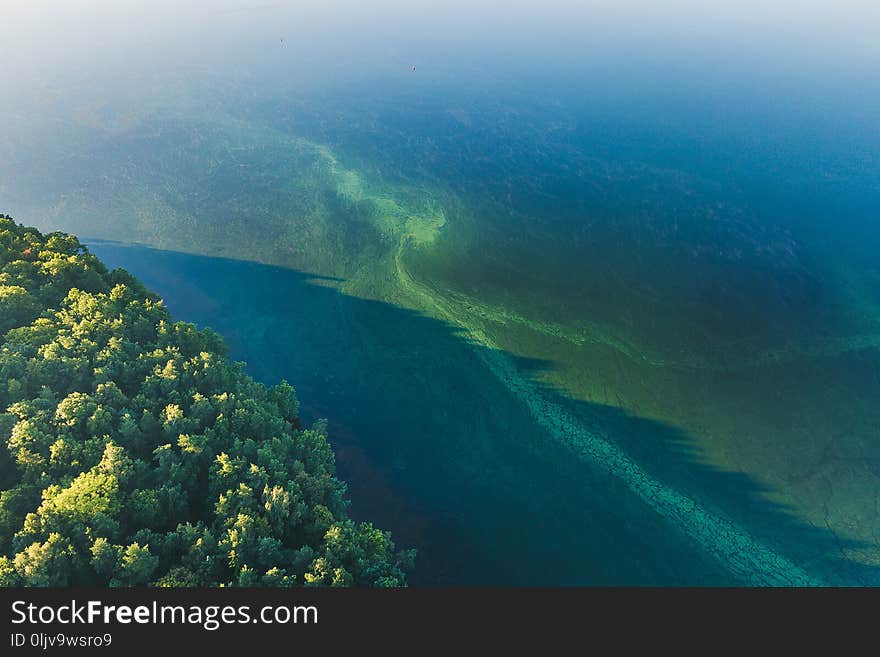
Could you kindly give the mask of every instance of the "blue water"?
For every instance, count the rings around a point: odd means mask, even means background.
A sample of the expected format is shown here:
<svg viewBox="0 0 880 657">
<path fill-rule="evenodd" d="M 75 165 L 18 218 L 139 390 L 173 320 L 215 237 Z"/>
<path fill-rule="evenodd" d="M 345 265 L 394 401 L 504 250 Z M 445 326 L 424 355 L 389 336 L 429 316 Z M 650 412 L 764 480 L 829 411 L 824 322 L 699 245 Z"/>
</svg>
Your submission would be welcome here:
<svg viewBox="0 0 880 657">
<path fill-rule="evenodd" d="M 416 584 L 557 584 L 703 584 L 735 582 L 724 570 L 704 557 L 617 481 L 583 464 L 545 439 L 544 431 L 486 369 L 475 352 L 442 323 L 384 304 L 356 299 L 314 284 L 307 274 L 255 264 L 104 243 L 93 243 L 91 249 L 110 266 L 123 266 L 163 297 L 175 317 L 217 330 L 228 340 L 233 358 L 245 360 L 253 377 L 270 383 L 285 378 L 295 383 L 306 421 L 328 417 L 331 442 L 337 450 L 340 476 L 350 484 L 353 514 L 391 530 L 400 545 L 418 548 L 420 555 L 411 581 Z"/>
<path fill-rule="evenodd" d="M 111 266 L 124 266 L 161 294 L 176 317 L 218 330 L 230 344 L 232 357 L 247 361 L 250 374 L 269 383 L 285 378 L 296 383 L 306 421 L 329 417 L 331 442 L 337 450 L 340 476 L 349 482 L 354 516 L 372 520 L 393 532 L 398 543 L 421 551 L 412 580 L 415 584 L 698 585 L 748 583 L 735 568 L 736 554 L 720 561 L 621 481 L 550 440 L 546 429 L 490 371 L 476 348 L 443 323 L 389 305 L 343 295 L 304 273 L 261 265 L 96 241 L 91 249 Z M 711 512 L 746 531 L 772 552 L 810 565 L 812 571 L 837 582 L 854 582 L 870 575 L 835 557 L 842 539 L 800 523 L 760 497 L 761 488 L 744 476 L 721 472 L 694 462 L 685 438 L 674 428 L 634 417 L 609 407 L 578 403 L 556 396 L 572 416 L 601 427 L 667 485 L 710 503 Z M 709 542 L 723 547 L 732 540 L 708 526 Z M 538 365 L 520 360 L 518 367 L 526 371 Z"/>
<path fill-rule="evenodd" d="M 700 584 L 790 581 L 803 570 L 818 583 L 877 583 L 880 426 L 880 103 L 880 8 L 859 0 L 725 4 L 616 2 L 478 3 L 336 3 L 330 8 L 230 2 L 176 4 L 173 11 L 106 4 L 0 11 L 17 65 L 1 73 L 6 102 L 0 108 L 0 209 L 31 225 L 85 235 L 108 264 L 127 268 L 162 295 L 176 317 L 218 330 L 254 377 L 271 384 L 283 378 L 297 386 L 306 420 L 328 417 L 341 477 L 350 482 L 353 514 L 393 531 L 399 545 L 419 548 L 415 584 Z M 409 218 L 429 208 L 446 219 L 430 240 L 412 247 L 382 214 L 391 204 Z M 402 293 L 390 263 L 402 242 L 407 275 L 429 292 L 421 306 Z M 331 153 L 340 169 L 331 175 L 318 153 Z M 346 196 L 352 178 L 364 200 Z"/>
</svg>

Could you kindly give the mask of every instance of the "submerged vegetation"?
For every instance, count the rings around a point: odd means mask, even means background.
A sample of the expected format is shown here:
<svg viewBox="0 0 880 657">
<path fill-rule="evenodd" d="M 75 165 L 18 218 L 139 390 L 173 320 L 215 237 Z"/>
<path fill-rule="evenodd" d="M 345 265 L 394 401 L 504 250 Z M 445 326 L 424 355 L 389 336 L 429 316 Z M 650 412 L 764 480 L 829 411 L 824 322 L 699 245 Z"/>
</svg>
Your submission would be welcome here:
<svg viewBox="0 0 880 657">
<path fill-rule="evenodd" d="M 124 270 L 110 271 L 73 236 L 59 233 L 44 235 L 0 214 L 0 329 L 4 334 L 0 357 L 0 433 L 0 584 L 7 586 L 136 585 L 181 586 L 404 585 L 413 554 L 396 550 L 388 533 L 348 518 L 345 485 L 335 477 L 334 460 L 323 422 L 302 429 L 294 389 L 285 382 L 267 388 L 245 375 L 242 364 L 227 360 L 225 344 L 216 333 L 173 320 L 161 301 Z"/>
<path fill-rule="evenodd" d="M 139 106 L 119 125 L 109 107 L 95 126 L 73 123 L 64 135 L 37 123 L 29 133 L 53 135 L 45 147 L 28 141 L 16 160 L 0 161 L 6 202 L 42 228 L 203 256 L 171 274 L 145 257 L 136 270 L 134 250 L 115 260 L 163 293 L 178 315 L 218 329 L 258 381 L 296 380 L 310 403 L 303 415 L 332 417 L 334 436 L 347 436 L 381 473 L 381 502 L 364 514 L 422 549 L 424 582 L 482 583 L 501 552 L 507 557 L 495 581 L 506 583 L 706 583 L 709 570 L 743 583 L 876 582 L 880 551 L 876 540 L 878 476 L 870 448 L 878 421 L 876 269 L 872 259 L 828 242 L 818 214 L 801 214 L 796 203 L 785 213 L 702 169 L 625 158 L 616 139 L 606 150 L 564 111 L 503 98 L 492 102 L 451 96 L 413 119 L 414 97 L 403 94 L 391 101 L 333 98 L 291 104 L 292 90 L 265 93 L 232 84 L 222 111 L 173 102 L 160 112 Z M 414 505 L 412 523 L 383 510 L 389 491 Z M 203 294 L 198 282 L 224 268 L 245 276 Z M 278 285 L 257 296 L 252 286 L 264 285 L 254 262 L 283 268 L 292 275 L 266 275 Z M 363 511 L 357 471 L 344 471 L 357 512 Z M 525 519 L 547 523 L 545 532 L 505 534 Z M 701 570 L 678 548 L 680 538 L 711 565 Z M 470 540 L 475 548 L 452 565 L 449 556 Z M 532 486 L 518 498 L 507 482 L 527 482 Z M 430 538 L 415 537 L 423 523 L 437 532 Z M 3 303 L 28 303 L 13 289 Z M 507 112 L 519 106 L 532 107 L 525 116 Z M 235 269 L 225 257 L 255 266 Z M 563 484 L 559 462 L 573 473 Z M 545 553 L 549 533 L 559 548 Z"/>
</svg>

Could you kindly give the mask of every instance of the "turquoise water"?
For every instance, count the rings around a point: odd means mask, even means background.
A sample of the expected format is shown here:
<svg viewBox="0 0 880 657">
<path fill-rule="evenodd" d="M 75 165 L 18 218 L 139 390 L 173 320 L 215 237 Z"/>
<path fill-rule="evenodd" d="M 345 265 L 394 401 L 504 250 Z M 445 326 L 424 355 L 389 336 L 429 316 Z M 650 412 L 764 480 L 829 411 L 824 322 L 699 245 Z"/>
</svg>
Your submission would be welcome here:
<svg viewBox="0 0 880 657">
<path fill-rule="evenodd" d="M 412 581 L 417 584 L 710 584 L 736 581 L 669 530 L 663 518 L 642 503 L 619 482 L 583 464 L 545 439 L 545 432 L 484 366 L 473 347 L 464 343 L 449 326 L 385 304 L 343 296 L 331 288 L 315 285 L 309 276 L 294 271 L 248 263 L 95 242 L 91 249 L 110 266 L 123 266 L 161 294 L 176 317 L 216 329 L 228 340 L 233 358 L 246 360 L 250 374 L 267 382 L 285 378 L 295 383 L 306 420 L 328 417 L 331 440 L 337 450 L 340 476 L 350 483 L 354 516 L 369 518 L 393 532 L 399 545 L 418 547 L 420 554 Z"/>
<path fill-rule="evenodd" d="M 696 585 L 749 583 L 758 572 L 741 572 L 736 553 L 726 554 L 721 563 L 693 539 L 620 480 L 549 439 L 547 430 L 490 370 L 479 353 L 483 348 L 464 341 L 452 326 L 389 305 L 343 295 L 321 280 L 289 269 L 96 241 L 91 249 L 110 266 L 124 266 L 161 294 L 176 317 L 218 330 L 229 342 L 233 357 L 247 361 L 250 374 L 269 383 L 284 378 L 296 383 L 306 421 L 329 417 L 331 439 L 337 452 L 340 475 L 349 482 L 355 516 L 372 519 L 393 532 L 399 544 L 418 548 L 420 555 L 412 581 L 417 584 L 581 584 Z M 812 573 L 848 582 L 868 575 L 827 555 L 837 537 L 800 524 L 759 497 L 760 487 L 744 477 L 699 466 L 689 452 L 686 438 L 669 426 L 632 417 L 612 408 L 555 399 L 584 424 L 606 430 L 675 490 L 692 493 L 690 515 L 697 514 L 702 500 L 712 500 L 711 512 L 729 524 L 705 526 L 711 546 L 736 552 L 738 537 L 722 533 L 739 524 L 766 550 L 755 563 L 789 554 L 810 563 Z M 775 561 L 767 569 L 783 583 L 795 583 Z M 517 368 L 526 373 L 538 365 L 519 360 Z"/>
<path fill-rule="evenodd" d="M 712 4 L 675 0 L 673 8 L 641 2 L 451 3 L 400 7 L 368 2 L 324 9 L 229 2 L 176 3 L 172 13 L 98 2 L 86 9 L 30 8 L 2 16 L 20 65 L 5 72 L 0 120 L 0 209 L 26 223 L 87 236 L 109 264 L 127 267 L 162 295 L 177 316 L 219 330 L 255 377 L 270 383 L 285 377 L 298 388 L 307 418 L 327 417 L 355 514 L 393 530 L 399 544 L 420 549 L 414 583 L 599 584 L 880 584 L 880 264 L 880 50 L 880 9 L 863 1 Z"/>
</svg>

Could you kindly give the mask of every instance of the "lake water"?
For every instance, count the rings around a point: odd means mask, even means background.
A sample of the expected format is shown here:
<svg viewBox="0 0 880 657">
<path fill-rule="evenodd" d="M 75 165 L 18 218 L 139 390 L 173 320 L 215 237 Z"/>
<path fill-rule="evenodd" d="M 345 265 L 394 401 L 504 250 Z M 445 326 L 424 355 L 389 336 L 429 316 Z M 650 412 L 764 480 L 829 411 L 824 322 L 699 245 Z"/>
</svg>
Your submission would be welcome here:
<svg viewBox="0 0 880 657">
<path fill-rule="evenodd" d="M 54 8 L 35 3 L 1 15 L 20 65 L 3 71 L 6 102 L 0 108 L 0 209 L 31 225 L 78 233 L 111 265 L 125 267 L 162 295 L 176 317 L 218 330 L 255 378 L 271 384 L 285 377 L 298 389 L 307 421 L 326 416 L 356 517 L 374 520 L 420 554 L 412 582 L 431 584 L 763 584 L 880 583 L 880 267 L 880 53 L 877 3 L 744 2 L 722 7 L 684 0 L 662 5 L 641 2 L 457 3 L 334 3 L 332 8 L 230 1 L 143 8 L 101 1 Z"/>
<path fill-rule="evenodd" d="M 163 296 L 175 317 L 214 328 L 228 340 L 233 358 L 245 360 L 253 377 L 269 383 L 285 378 L 296 383 L 305 421 L 328 417 L 331 440 L 337 452 L 340 475 L 352 486 L 353 514 L 391 530 L 399 544 L 420 549 L 414 584 L 649 584 L 722 583 L 731 581 L 718 566 L 708 562 L 682 538 L 670 533 L 662 519 L 611 478 L 588 467 L 542 439 L 544 431 L 506 391 L 450 326 L 385 304 L 346 297 L 299 272 L 249 263 L 97 242 L 91 249 L 110 266 L 123 266 Z"/>
<path fill-rule="evenodd" d="M 484 348 L 465 342 L 452 326 L 390 305 L 345 296 L 322 281 L 293 270 L 97 241 L 91 247 L 109 266 L 124 266 L 161 294 L 176 317 L 214 328 L 227 338 L 234 358 L 245 360 L 253 377 L 270 383 L 285 378 L 296 382 L 306 422 L 327 416 L 341 476 L 350 483 L 354 514 L 392 530 L 400 544 L 420 549 L 414 584 L 730 584 L 742 581 L 681 533 L 622 482 L 547 439 L 547 432 L 486 366 L 477 353 Z M 636 418 L 609 407 L 556 399 L 584 422 L 609 430 L 619 442 L 650 445 L 646 454 L 663 474 L 664 485 L 699 491 L 700 499 L 713 500 L 719 513 L 741 520 L 752 534 L 818 562 L 836 537 L 798 523 L 760 497 L 760 488 L 744 477 L 707 468 L 694 461 L 679 431 L 665 425 Z M 852 570 L 835 563 L 825 566 L 839 578 L 853 576 Z M 522 361 L 517 365 L 526 371 L 534 365 Z M 716 536 L 722 546 L 731 537 Z"/>
</svg>

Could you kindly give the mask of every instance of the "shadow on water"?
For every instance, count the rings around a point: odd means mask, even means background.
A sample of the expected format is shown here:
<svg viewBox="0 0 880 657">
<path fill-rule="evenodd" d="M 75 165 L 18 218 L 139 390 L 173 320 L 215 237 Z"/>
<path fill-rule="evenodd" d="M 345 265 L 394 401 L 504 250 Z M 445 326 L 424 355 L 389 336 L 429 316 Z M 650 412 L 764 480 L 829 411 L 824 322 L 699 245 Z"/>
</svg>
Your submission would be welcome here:
<svg viewBox="0 0 880 657">
<path fill-rule="evenodd" d="M 552 439 L 486 365 L 478 347 L 464 341 L 456 327 L 392 305 L 346 296 L 314 275 L 264 265 L 94 241 L 90 248 L 110 266 L 127 269 L 163 297 L 176 318 L 214 328 L 227 339 L 233 358 L 245 360 L 252 376 L 269 384 L 284 378 L 296 385 L 306 421 L 327 416 L 340 476 L 349 483 L 353 515 L 392 531 L 398 545 L 419 549 L 412 584 L 621 585 L 722 585 L 739 583 L 729 571 L 676 529 L 621 482 Z M 542 388 L 542 394 L 591 426 L 599 426 L 654 478 L 713 509 L 810 573 L 832 584 L 880 582 L 879 570 L 847 560 L 844 550 L 866 547 L 804 522 L 784 508 L 767 500 L 761 486 L 745 474 L 720 471 L 700 462 L 695 440 L 673 427 L 631 415 L 616 408 L 566 398 L 557 391 Z M 521 372 L 533 374 L 550 364 L 511 357 Z"/>
</svg>

